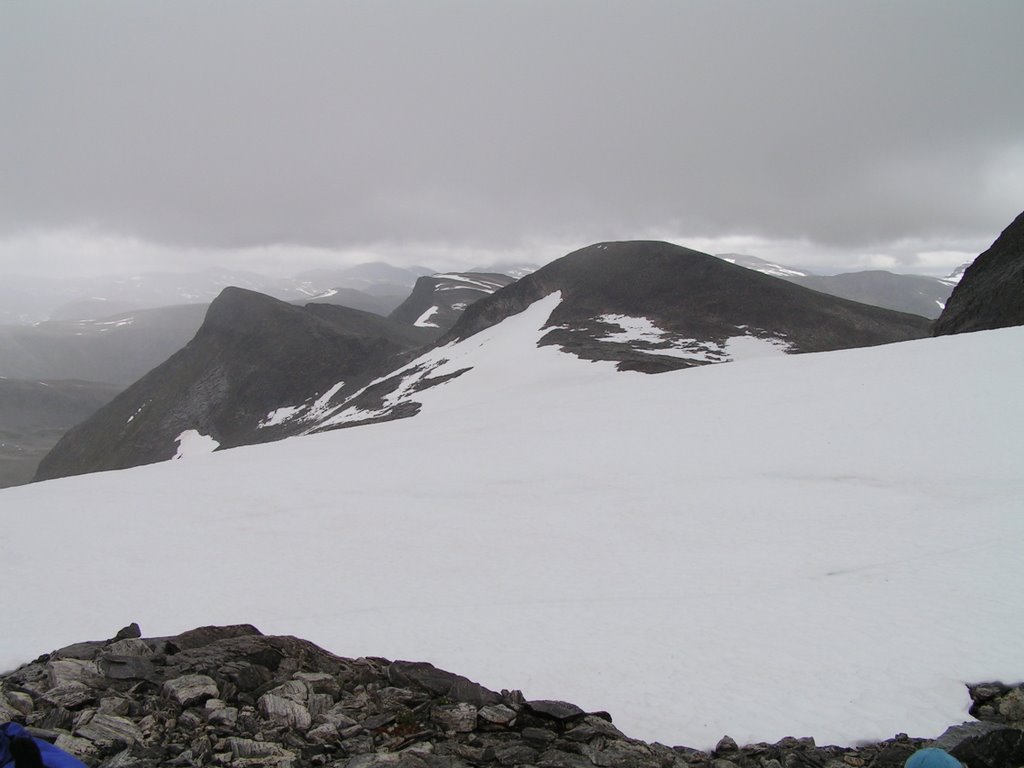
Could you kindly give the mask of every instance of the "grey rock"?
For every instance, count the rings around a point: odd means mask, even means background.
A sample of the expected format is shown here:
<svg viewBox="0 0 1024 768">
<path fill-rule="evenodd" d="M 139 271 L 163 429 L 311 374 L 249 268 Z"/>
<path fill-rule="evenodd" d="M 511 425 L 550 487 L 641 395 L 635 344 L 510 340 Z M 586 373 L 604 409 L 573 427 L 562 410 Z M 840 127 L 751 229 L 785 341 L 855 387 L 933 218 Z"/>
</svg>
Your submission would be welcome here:
<svg viewBox="0 0 1024 768">
<path fill-rule="evenodd" d="M 477 707 L 467 703 L 459 703 L 451 705 L 436 705 L 431 708 L 430 715 L 431 721 L 446 732 L 467 733 L 475 730 L 477 723 Z"/>
<path fill-rule="evenodd" d="M 540 768 L 593 768 L 593 763 L 587 758 L 581 755 L 573 754 L 551 749 L 542 753 L 538 759 L 536 765 Z"/>
<path fill-rule="evenodd" d="M 96 700 L 96 694 L 94 689 L 80 682 L 71 682 L 51 688 L 40 699 L 51 705 L 71 710 L 77 709 Z"/>
<path fill-rule="evenodd" d="M 340 729 L 350 728 L 354 726 L 358 726 L 358 722 L 348 715 L 341 706 L 336 706 L 322 715 L 322 719 Z"/>
<path fill-rule="evenodd" d="M 142 732 L 135 723 L 128 718 L 96 712 L 84 725 L 76 728 L 74 735 L 84 738 L 102 747 L 108 747 L 118 744 L 130 745 L 142 742 L 144 738 Z"/>
<path fill-rule="evenodd" d="M 397 715 L 393 712 L 386 712 L 375 715 L 372 715 L 364 720 L 360 724 L 364 730 L 371 731 L 378 729 L 395 722 Z"/>
<path fill-rule="evenodd" d="M 557 738 L 557 734 L 548 729 L 532 727 L 527 727 L 522 730 L 521 734 L 524 741 L 531 745 L 542 748 L 552 742 Z"/>
<path fill-rule="evenodd" d="M 306 735 L 308 739 L 314 743 L 319 744 L 326 744 L 337 743 L 340 739 L 340 735 L 337 727 L 330 723 L 324 723 L 310 730 Z"/>
<path fill-rule="evenodd" d="M 48 683 L 51 688 L 72 684 L 94 685 L 100 676 L 100 671 L 94 661 L 68 658 L 51 661 L 47 664 Z"/>
<path fill-rule="evenodd" d="M 568 702 L 553 700 L 532 700 L 525 703 L 525 708 L 534 713 L 553 719 L 561 721 L 569 720 L 586 714 L 581 708 Z"/>
<path fill-rule="evenodd" d="M 308 730 L 312 722 L 312 717 L 309 711 L 302 703 L 275 694 L 269 693 L 261 696 L 258 702 L 258 709 L 264 718 L 301 730 Z"/>
<path fill-rule="evenodd" d="M 235 737 L 229 737 L 227 741 L 227 745 L 233 757 L 237 759 L 264 758 L 273 758 L 294 759 L 294 753 L 281 747 L 275 743 Z"/>
<path fill-rule="evenodd" d="M 591 715 L 587 715 L 580 724 L 566 732 L 564 736 L 567 740 L 583 742 L 589 741 L 598 736 L 614 739 L 625 739 L 625 735 L 611 723 L 602 718 Z"/>
<path fill-rule="evenodd" d="M 120 716 L 125 716 L 129 714 L 131 709 L 131 701 L 127 698 L 116 696 L 109 696 L 100 700 L 99 705 L 99 711 L 106 714 Z"/>
<path fill-rule="evenodd" d="M 739 747 L 736 741 L 727 735 L 721 738 L 714 749 L 713 754 L 718 755 L 739 752 Z"/>
<path fill-rule="evenodd" d="M 936 740 L 932 746 L 944 749 L 959 760 L 966 763 L 973 768 L 1002 768 L 1024 764 L 1024 730 L 997 723 L 971 722 L 949 728 Z"/>
<path fill-rule="evenodd" d="M 341 692 L 341 687 L 339 682 L 335 676 L 327 673 L 320 673 L 298 672 L 293 675 L 293 679 L 305 683 L 310 693 L 323 694 L 331 696 L 333 700 L 337 699 Z"/>
<path fill-rule="evenodd" d="M 116 656 L 150 656 L 155 653 L 150 646 L 142 640 L 137 638 L 127 638 L 118 640 L 107 645 L 104 649 L 104 653 Z"/>
<path fill-rule="evenodd" d="M 489 690 L 465 677 L 441 670 L 428 663 L 420 662 L 395 661 L 387 667 L 387 678 L 392 685 L 403 687 L 418 686 L 437 696 L 444 696 L 454 701 L 472 704 L 477 707 L 501 703 L 501 695 Z"/>
<path fill-rule="evenodd" d="M 584 748 L 584 753 L 594 765 L 604 768 L 645 768 L 649 766 L 656 768 L 661 765 L 661 761 L 646 744 L 623 741 L 612 741 L 598 749 L 588 746 Z"/>
<path fill-rule="evenodd" d="M 515 742 L 507 746 L 501 747 L 495 749 L 495 758 L 500 765 L 505 766 L 525 765 L 526 764 L 534 763 L 539 755 L 537 750 L 521 742 Z"/>
<path fill-rule="evenodd" d="M 207 722 L 212 725 L 233 729 L 237 724 L 239 712 L 237 708 L 224 706 L 207 712 Z"/>
<path fill-rule="evenodd" d="M 176 702 L 184 708 L 204 701 L 211 698 L 218 698 L 220 694 L 216 682 L 208 676 L 197 674 L 187 674 L 168 680 L 163 684 L 162 695 Z"/>
<path fill-rule="evenodd" d="M 91 741 L 65 733 L 60 733 L 54 743 L 55 746 L 77 757 L 87 760 L 93 757 L 98 751 Z"/>
<path fill-rule="evenodd" d="M 308 698 L 307 706 L 312 716 L 316 717 L 329 711 L 334 706 L 334 700 L 329 694 L 311 693 Z"/>
<path fill-rule="evenodd" d="M 1024 688 L 1015 688 L 1006 694 L 1001 700 L 998 706 L 998 713 L 1009 721 L 1013 723 L 1024 721 Z"/>
<path fill-rule="evenodd" d="M 496 725 L 505 726 L 512 724 L 515 720 L 516 716 L 516 711 L 502 704 L 483 706 L 478 713 L 480 719 L 488 723 Z"/>
<path fill-rule="evenodd" d="M 154 668 L 152 663 L 147 657 L 136 655 L 121 655 L 107 654 L 99 657 L 97 664 L 100 671 L 105 677 L 113 679 L 147 679 L 153 676 Z"/>
<path fill-rule="evenodd" d="M 345 768 L 428 768 L 428 764 L 419 755 L 412 753 L 374 753 L 356 756 L 343 764 Z"/>
<path fill-rule="evenodd" d="M 11 708 L 22 715 L 28 715 L 32 710 L 34 706 L 33 699 L 29 694 L 18 691 L 3 691 L 3 697 Z"/>
<path fill-rule="evenodd" d="M 140 627 L 137 623 L 133 622 L 132 623 L 124 627 L 117 632 L 114 638 L 115 641 L 117 641 L 134 638 L 141 638 L 142 635 Z"/>
<path fill-rule="evenodd" d="M 86 641 L 66 646 L 54 652 L 53 659 L 66 659 L 91 660 L 95 658 L 104 644 L 98 641 Z"/>
<path fill-rule="evenodd" d="M 297 680 L 291 680 L 268 691 L 267 693 L 299 703 L 304 703 L 309 695 L 309 690 L 304 682 Z"/>
</svg>

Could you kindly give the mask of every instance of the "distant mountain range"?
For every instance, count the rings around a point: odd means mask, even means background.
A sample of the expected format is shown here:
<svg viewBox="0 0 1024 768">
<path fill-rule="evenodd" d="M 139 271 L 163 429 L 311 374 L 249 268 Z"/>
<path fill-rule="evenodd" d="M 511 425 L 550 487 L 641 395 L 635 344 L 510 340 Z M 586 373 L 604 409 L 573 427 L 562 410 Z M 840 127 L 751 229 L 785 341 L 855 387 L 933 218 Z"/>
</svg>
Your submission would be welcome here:
<svg viewBox="0 0 1024 768">
<path fill-rule="evenodd" d="M 39 467 L 38 479 L 137 465 L 170 458 L 193 445 L 186 436 L 203 436 L 207 448 L 236 446 L 315 431 L 414 415 L 419 409 L 415 393 L 450 380 L 465 372 L 450 362 L 447 344 L 466 339 L 557 292 L 560 297 L 547 322 L 541 345 L 551 345 L 586 359 L 616 361 L 620 370 L 656 372 L 726 361 L 751 354 L 777 354 L 841 349 L 923 337 L 930 333 L 929 320 L 821 294 L 686 248 L 658 242 L 601 243 L 576 251 L 515 282 L 501 275 L 449 274 L 420 278 L 411 297 L 387 319 L 354 310 L 309 303 L 303 310 L 246 290 L 226 289 L 211 306 L 201 329 L 188 345 L 62 439 Z M 447 326 L 451 328 L 435 348 L 417 357 L 413 352 L 438 337 Z"/>
<path fill-rule="evenodd" d="M 350 300 L 367 301 L 373 296 L 386 314 L 405 299 L 419 277 L 436 271 L 425 267 L 397 267 L 383 263 L 369 263 L 346 268 L 307 271 L 290 278 L 277 278 L 239 270 L 211 269 L 190 273 L 145 273 L 133 276 L 101 276 L 90 278 L 33 278 L 8 276 L 0 286 L 0 324 L 27 324 L 49 320 L 97 319 L 131 311 L 182 304 L 209 304 L 225 287 L 241 287 L 287 301 L 304 302 L 330 297 L 332 291 L 349 291 Z"/>
<path fill-rule="evenodd" d="M 132 310 L 95 320 L 46 321 L 32 325 L 0 325 L 0 375 L 19 379 L 73 379 L 99 381 L 125 388 L 185 345 L 200 327 L 207 308 L 205 304 L 187 304 L 153 309 Z"/>
<path fill-rule="evenodd" d="M 880 270 L 871 270 L 824 276 L 781 265 L 754 257 L 737 254 L 719 254 L 718 257 L 735 264 L 825 293 L 860 302 L 934 319 L 940 315 L 953 288 L 959 281 L 967 265 L 963 265 L 944 278 L 894 273 Z"/>
<path fill-rule="evenodd" d="M 190 276 L 148 275 L 123 283 L 105 297 L 64 304 L 62 312 L 73 315 L 135 297 L 171 294 L 199 299 L 230 278 L 275 291 L 295 306 L 288 312 L 255 290 L 220 291 L 208 317 L 206 304 L 194 304 L 124 312 L 99 319 L 51 321 L 28 326 L 0 326 L 0 376 L 28 380 L 74 379 L 109 382 L 99 389 L 108 394 L 132 385 L 108 410 L 117 417 L 98 417 L 104 426 L 84 424 L 40 471 L 39 478 L 166 459 L 179 452 L 183 433 L 205 434 L 211 447 L 227 447 L 412 414 L 418 409 L 413 393 L 461 374 L 429 360 L 409 362 L 441 336 L 441 346 L 470 337 L 557 290 L 561 297 L 541 342 L 587 359 L 615 361 L 621 370 L 656 372 L 726 361 L 747 355 L 849 348 L 923 336 L 964 270 L 941 279 L 876 271 L 824 276 L 738 254 L 708 255 L 664 243 L 641 242 L 595 243 L 536 271 L 527 265 L 507 265 L 517 275 L 486 272 L 430 274 L 428 268 L 367 264 L 345 269 L 312 271 L 268 286 L 260 276 L 212 271 Z M 345 351 L 322 358 L 332 343 Z M 309 337 L 332 340 L 318 347 Z M 242 349 L 249 350 L 246 362 L 236 358 Z"/>
</svg>

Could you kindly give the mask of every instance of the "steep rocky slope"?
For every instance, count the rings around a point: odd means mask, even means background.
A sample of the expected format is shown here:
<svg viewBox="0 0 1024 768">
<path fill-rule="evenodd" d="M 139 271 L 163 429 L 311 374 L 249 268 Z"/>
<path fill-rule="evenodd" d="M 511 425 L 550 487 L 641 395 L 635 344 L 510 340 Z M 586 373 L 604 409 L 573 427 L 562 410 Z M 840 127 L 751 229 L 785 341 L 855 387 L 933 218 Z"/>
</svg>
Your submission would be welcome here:
<svg viewBox="0 0 1024 768">
<path fill-rule="evenodd" d="M 944 335 L 1005 327 L 1024 324 L 1024 211 L 1001 234 L 988 250 L 979 255 L 967 269 L 934 327 L 934 335 Z"/>
<path fill-rule="evenodd" d="M 300 308 L 245 289 L 228 288 L 211 304 L 201 328 L 185 347 L 138 381 L 83 424 L 68 432 L 40 464 L 36 480 L 138 465 L 175 457 L 183 433 L 203 435 L 215 444 L 228 447 L 283 437 L 270 413 L 284 405 L 311 403 L 342 379 L 357 382 L 390 363 L 394 356 L 430 341 L 430 331 L 411 328 L 379 316 L 339 306 L 313 304 Z"/>
<path fill-rule="evenodd" d="M 78 756 L 89 765 L 107 768 L 156 768 L 160 766 L 327 766 L 333 768 L 468 768 L 472 766 L 560 768 L 689 768 L 777 768 L 784 766 L 902 768 L 907 757 L 923 745 L 939 745 L 974 768 L 1004 768 L 1024 761 L 1024 690 L 996 683 L 971 687 L 975 714 L 988 720 L 954 727 L 933 742 L 900 734 L 887 741 L 850 748 L 816 745 L 813 739 L 787 737 L 775 743 L 740 745 L 725 735 L 712 752 L 635 740 L 620 732 L 607 712 L 591 713 L 561 700 L 530 700 L 519 690 L 495 692 L 469 679 L 422 662 L 338 657 L 308 642 L 291 636 L 265 636 L 250 625 L 198 628 L 176 636 L 144 639 L 134 623 L 107 641 L 80 642 L 48 654 L 0 678 L 0 722 L 11 720 L 27 725 L 34 735 Z"/>
</svg>

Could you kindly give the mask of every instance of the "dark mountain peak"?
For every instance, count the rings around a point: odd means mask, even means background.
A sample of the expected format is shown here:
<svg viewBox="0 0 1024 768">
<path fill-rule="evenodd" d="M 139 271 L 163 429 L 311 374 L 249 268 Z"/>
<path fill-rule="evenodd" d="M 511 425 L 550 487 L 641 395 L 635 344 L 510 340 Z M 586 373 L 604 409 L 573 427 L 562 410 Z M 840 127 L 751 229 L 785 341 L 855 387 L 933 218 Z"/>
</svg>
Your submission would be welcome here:
<svg viewBox="0 0 1024 768">
<path fill-rule="evenodd" d="M 943 312 L 934 325 L 934 335 L 942 335 L 1024 325 L 1024 211 L 1000 234 L 987 251 L 979 255 L 966 270 L 950 297 Z"/>
<path fill-rule="evenodd" d="M 212 330 L 235 332 L 245 332 L 265 321 L 269 317 L 291 317 L 296 319 L 305 315 L 301 308 L 258 292 L 243 288 L 230 286 L 223 289 L 220 293 L 209 305 L 203 326 L 208 332 Z"/>
<path fill-rule="evenodd" d="M 552 329 L 542 340 L 588 359 L 620 360 L 621 366 L 656 372 L 730 358 L 724 348 L 729 339 L 747 335 L 777 342 L 791 352 L 808 352 L 872 345 L 928 335 L 928 320 L 822 294 L 682 246 L 658 241 L 601 242 L 570 253 L 470 307 L 442 342 L 465 338 L 520 311 L 544 296 L 560 290 L 563 299 L 547 322 Z M 644 330 L 630 332 L 622 323 Z"/>
<path fill-rule="evenodd" d="M 430 342 L 431 334 L 370 313 L 341 306 L 313 304 L 301 308 L 248 290 L 227 287 L 210 306 L 202 326 L 186 346 L 119 395 L 87 421 L 67 433 L 41 463 L 35 479 L 134 466 L 175 457 L 181 436 L 193 430 L 209 440 L 207 444 L 228 447 L 282 438 L 303 430 L 303 415 L 310 413 L 320 395 L 363 385 L 379 371 L 387 369 L 396 356 Z"/>
</svg>

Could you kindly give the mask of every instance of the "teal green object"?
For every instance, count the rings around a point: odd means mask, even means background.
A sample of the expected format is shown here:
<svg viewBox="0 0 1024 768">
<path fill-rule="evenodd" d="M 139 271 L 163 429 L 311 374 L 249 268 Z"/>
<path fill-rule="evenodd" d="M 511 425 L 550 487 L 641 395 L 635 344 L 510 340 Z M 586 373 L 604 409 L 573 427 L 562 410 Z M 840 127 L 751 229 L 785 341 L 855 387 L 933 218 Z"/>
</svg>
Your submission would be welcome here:
<svg viewBox="0 0 1024 768">
<path fill-rule="evenodd" d="M 905 763 L 905 768 L 962 768 L 962 764 L 958 760 L 942 749 L 934 748 L 925 748 L 914 753 Z"/>
</svg>

